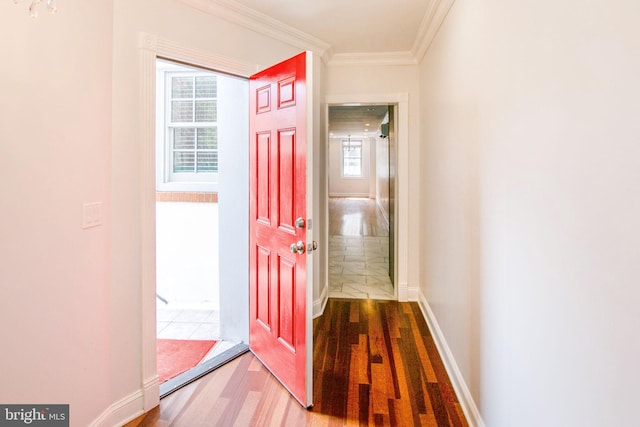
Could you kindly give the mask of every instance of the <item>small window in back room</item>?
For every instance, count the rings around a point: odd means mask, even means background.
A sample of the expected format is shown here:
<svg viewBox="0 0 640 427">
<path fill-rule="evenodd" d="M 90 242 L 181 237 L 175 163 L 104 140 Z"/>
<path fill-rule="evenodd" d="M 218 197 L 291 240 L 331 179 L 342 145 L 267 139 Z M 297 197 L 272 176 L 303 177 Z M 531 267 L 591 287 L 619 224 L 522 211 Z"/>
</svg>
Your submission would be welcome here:
<svg viewBox="0 0 640 427">
<path fill-rule="evenodd" d="M 341 141 L 342 145 L 342 176 L 347 177 L 362 177 L 363 172 L 362 169 L 362 140 L 353 140 L 349 138 Z"/>
<path fill-rule="evenodd" d="M 216 191 L 218 175 L 218 91 L 219 79 L 216 73 L 205 70 L 197 70 L 175 64 L 167 63 L 158 67 L 158 92 L 159 99 L 158 106 L 163 110 L 157 112 L 158 122 L 157 128 L 158 142 L 158 190 L 163 191 Z"/>
</svg>

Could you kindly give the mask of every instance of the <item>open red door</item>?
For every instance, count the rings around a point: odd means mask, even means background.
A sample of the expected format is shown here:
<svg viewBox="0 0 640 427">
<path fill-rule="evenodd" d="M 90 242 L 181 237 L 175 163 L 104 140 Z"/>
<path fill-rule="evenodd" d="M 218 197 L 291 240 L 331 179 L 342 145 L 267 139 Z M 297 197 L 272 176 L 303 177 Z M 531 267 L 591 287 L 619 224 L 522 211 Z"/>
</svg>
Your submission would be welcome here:
<svg viewBox="0 0 640 427">
<path fill-rule="evenodd" d="M 307 234 L 311 228 L 308 217 L 312 209 L 307 204 L 307 162 L 312 150 L 307 153 L 309 124 L 307 103 L 311 98 L 310 75 L 307 68 L 311 53 L 303 53 L 250 77 L 250 308 L 250 349 L 303 406 L 312 405 L 312 361 L 311 357 L 312 347 L 310 297 L 311 285 L 308 281 L 307 252 Z"/>
</svg>

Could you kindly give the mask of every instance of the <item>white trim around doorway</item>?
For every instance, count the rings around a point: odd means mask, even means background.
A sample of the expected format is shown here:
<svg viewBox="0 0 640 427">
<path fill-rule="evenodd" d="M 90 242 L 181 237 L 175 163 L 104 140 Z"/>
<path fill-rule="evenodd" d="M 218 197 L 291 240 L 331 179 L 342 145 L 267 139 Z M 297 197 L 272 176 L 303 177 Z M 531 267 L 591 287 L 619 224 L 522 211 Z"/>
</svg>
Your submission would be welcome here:
<svg viewBox="0 0 640 427">
<path fill-rule="evenodd" d="M 155 116 L 156 112 L 156 59 L 160 57 L 247 78 L 259 68 L 257 64 L 247 64 L 202 50 L 191 48 L 155 35 L 141 32 L 139 36 L 140 82 L 140 122 L 141 170 L 140 206 L 141 212 L 141 283 L 142 289 L 141 304 L 142 340 L 141 346 L 142 356 L 142 393 L 141 400 L 143 412 L 147 412 L 159 404 L 159 383 L 156 371 L 156 318 L 155 313 L 156 291 L 156 273 L 155 256 L 156 234 L 155 230 L 156 160 Z"/>
<path fill-rule="evenodd" d="M 409 297 L 408 280 L 408 219 L 409 205 L 408 186 L 409 178 L 408 174 L 409 166 L 409 97 L 408 93 L 393 93 L 389 94 L 344 94 L 326 95 L 325 99 L 326 109 L 325 113 L 328 118 L 328 107 L 357 103 L 365 105 L 397 105 L 398 124 L 395 130 L 398 136 L 397 153 L 397 167 L 395 213 L 396 217 L 395 226 L 395 272 L 396 284 L 394 288 L 398 301 L 408 301 Z M 328 271 L 328 257 L 325 266 L 325 271 Z M 325 241 L 329 239 L 327 227 Z M 325 215 L 329 216 L 327 211 Z"/>
</svg>

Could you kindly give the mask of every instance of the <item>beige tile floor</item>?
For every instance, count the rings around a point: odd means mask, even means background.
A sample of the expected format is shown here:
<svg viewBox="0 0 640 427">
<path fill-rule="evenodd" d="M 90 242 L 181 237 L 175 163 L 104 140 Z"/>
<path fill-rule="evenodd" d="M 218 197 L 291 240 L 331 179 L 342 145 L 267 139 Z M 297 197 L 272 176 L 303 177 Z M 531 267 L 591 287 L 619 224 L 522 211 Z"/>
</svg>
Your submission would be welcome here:
<svg viewBox="0 0 640 427">
<path fill-rule="evenodd" d="M 194 308 L 181 306 L 163 305 L 158 302 L 157 311 L 157 337 L 163 339 L 218 339 L 220 327 L 219 322 L 219 311 L 208 308 Z"/>
<path fill-rule="evenodd" d="M 329 297 L 334 298 L 383 299 L 387 300 L 395 299 L 394 290 L 388 273 L 389 263 L 388 236 L 340 236 L 336 235 L 329 238 Z"/>
</svg>

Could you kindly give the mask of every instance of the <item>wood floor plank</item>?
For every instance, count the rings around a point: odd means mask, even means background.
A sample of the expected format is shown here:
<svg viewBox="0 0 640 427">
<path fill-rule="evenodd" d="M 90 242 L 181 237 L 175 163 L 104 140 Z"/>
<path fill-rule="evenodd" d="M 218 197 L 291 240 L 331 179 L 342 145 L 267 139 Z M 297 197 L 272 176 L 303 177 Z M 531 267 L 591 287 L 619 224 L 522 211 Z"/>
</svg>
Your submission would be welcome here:
<svg viewBox="0 0 640 427">
<path fill-rule="evenodd" d="M 409 329 L 414 339 L 415 347 L 419 356 L 418 360 L 422 363 L 424 371 L 429 382 L 436 382 L 438 381 L 429 357 L 427 349 L 425 345 L 424 337 L 421 332 L 420 328 L 418 327 L 416 318 L 412 315 L 408 315 Z"/>
<path fill-rule="evenodd" d="M 371 399 L 373 414 L 381 414 L 388 413 L 388 401 L 387 386 L 388 376 L 386 370 L 386 366 L 382 363 L 374 363 L 372 366 L 372 376 Z"/>
<path fill-rule="evenodd" d="M 400 327 L 400 316 L 398 308 L 398 304 L 388 304 L 385 306 L 386 314 L 386 320 L 388 333 L 391 338 L 400 338 L 400 333 L 399 329 Z"/>
<path fill-rule="evenodd" d="M 127 425 L 127 427 L 150 427 L 183 426 L 187 427 L 236 426 L 315 426 L 322 427 L 355 426 L 400 426 L 467 427 L 468 425 L 427 326 L 416 303 L 400 303 L 392 301 L 352 300 L 332 300 L 328 302 L 324 315 L 314 321 L 314 407 L 309 410 L 303 408 L 251 353 L 243 355 L 162 400 L 159 409 Z"/>
<path fill-rule="evenodd" d="M 394 407 L 396 411 L 396 418 L 398 422 L 398 425 L 413 425 L 413 419 L 410 417 L 413 412 L 411 399 L 401 399 L 394 399 Z M 407 380 L 408 376 L 412 374 L 412 372 L 405 372 L 405 366 L 403 362 L 396 365 L 396 374 L 398 381 L 400 392 L 400 396 L 410 396 L 410 394 Z M 398 360 L 403 360 L 402 356 L 402 352 L 399 345 L 398 339 L 393 339 L 392 348 L 395 354 L 398 355 Z"/>
<path fill-rule="evenodd" d="M 257 412 L 258 405 L 262 396 L 260 391 L 248 391 L 247 395 L 244 401 L 243 410 L 239 412 L 232 425 L 237 427 L 251 425 L 251 421 L 254 416 Z"/>
<path fill-rule="evenodd" d="M 357 353 L 357 364 L 353 368 L 358 370 L 354 375 L 356 384 L 369 384 L 371 377 L 369 367 L 369 353 L 368 336 L 364 334 L 359 334 L 359 345 L 354 349 Z"/>
<path fill-rule="evenodd" d="M 355 420 L 359 419 L 359 411 L 360 407 L 359 400 L 359 388 L 360 384 L 366 383 L 366 376 L 364 379 L 362 371 L 363 365 L 362 361 L 363 357 L 363 352 L 361 344 L 352 346 L 351 361 L 351 371 L 349 377 L 349 381 L 347 401 L 347 412 L 346 416 L 347 420 Z M 354 423 L 347 422 L 347 424 L 352 424 Z"/>
<path fill-rule="evenodd" d="M 376 203 L 375 199 L 363 198 L 349 198 L 331 197 L 329 200 L 329 235 L 356 236 L 388 236 L 388 227 L 382 214 Z"/>
<path fill-rule="evenodd" d="M 350 315 L 349 322 L 354 323 L 358 323 L 360 319 L 360 308 L 359 304 L 353 302 L 349 304 L 350 310 Z"/>
<path fill-rule="evenodd" d="M 397 399 L 400 398 L 398 379 L 397 375 L 393 374 L 397 371 L 396 362 L 396 358 L 394 355 L 392 348 L 392 340 L 389 328 L 389 318 L 387 314 L 387 308 L 396 304 L 380 304 L 379 315 L 382 326 L 383 338 L 385 350 L 385 355 L 388 365 L 389 375 L 387 379 L 387 383 L 389 388 L 389 396 Z"/>
<path fill-rule="evenodd" d="M 436 412 L 432 402 L 430 398 L 425 402 L 426 406 L 426 414 L 420 414 L 420 417 L 423 422 L 426 420 L 426 424 L 430 426 L 439 426 L 438 421 L 436 416 Z M 423 391 L 424 395 L 429 395 L 427 386 L 429 383 L 425 381 L 422 381 Z M 427 378 L 423 378 L 423 380 Z"/>
</svg>

